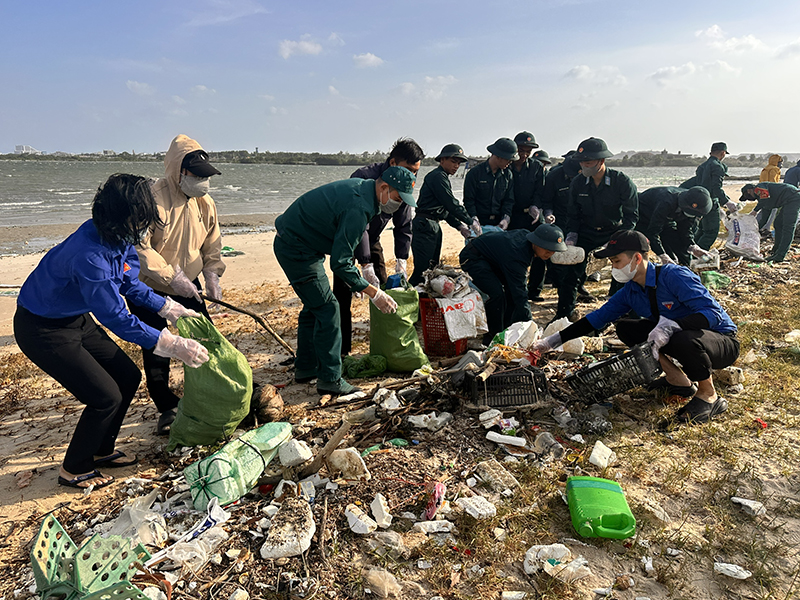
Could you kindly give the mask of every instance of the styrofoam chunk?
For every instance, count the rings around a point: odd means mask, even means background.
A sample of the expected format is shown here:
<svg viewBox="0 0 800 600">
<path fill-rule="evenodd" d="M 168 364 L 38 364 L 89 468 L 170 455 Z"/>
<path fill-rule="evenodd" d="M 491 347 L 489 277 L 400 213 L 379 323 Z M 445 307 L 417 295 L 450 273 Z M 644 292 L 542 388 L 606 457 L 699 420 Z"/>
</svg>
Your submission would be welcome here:
<svg viewBox="0 0 800 600">
<path fill-rule="evenodd" d="M 328 459 L 328 464 L 334 472 L 341 472 L 343 479 L 367 481 L 372 478 L 363 459 L 355 448 L 335 449 Z"/>
<path fill-rule="evenodd" d="M 481 496 L 473 496 L 471 497 L 463 497 L 456 500 L 455 504 L 462 508 L 469 515 L 476 519 L 484 519 L 496 516 L 496 506 Z"/>
<path fill-rule="evenodd" d="M 374 532 L 377 528 L 377 523 L 372 519 L 359 507 L 354 504 L 349 504 L 345 510 L 345 515 L 348 520 L 348 524 L 352 532 L 361 535 L 365 535 Z"/>
<path fill-rule="evenodd" d="M 599 440 L 597 440 L 588 461 L 602 469 L 606 468 L 616 462 L 617 457 L 613 450 L 609 448 Z"/>
<path fill-rule="evenodd" d="M 453 532 L 455 529 L 455 524 L 447 520 L 436 520 L 434 521 L 424 521 L 416 522 L 412 528 L 412 530 L 428 534 L 447 533 Z"/>
<path fill-rule="evenodd" d="M 296 467 L 313 458 L 313 453 L 307 443 L 301 440 L 292 439 L 280 445 L 278 454 L 281 464 L 286 467 Z"/>
<path fill-rule="evenodd" d="M 384 529 L 388 528 L 392 522 L 392 516 L 390 513 L 388 504 L 385 497 L 381 493 L 377 493 L 373 501 L 370 505 L 373 517 L 378 526 Z"/>
</svg>

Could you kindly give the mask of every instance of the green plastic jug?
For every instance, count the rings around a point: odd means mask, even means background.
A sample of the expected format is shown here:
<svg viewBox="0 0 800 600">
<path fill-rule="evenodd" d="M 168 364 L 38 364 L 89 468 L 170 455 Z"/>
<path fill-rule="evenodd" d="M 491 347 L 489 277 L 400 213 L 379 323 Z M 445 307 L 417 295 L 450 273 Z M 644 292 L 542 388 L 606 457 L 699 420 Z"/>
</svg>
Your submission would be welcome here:
<svg viewBox="0 0 800 600">
<path fill-rule="evenodd" d="M 601 478 L 582 476 L 573 476 L 567 478 L 567 498 L 573 526 L 580 536 L 587 537 L 598 537 L 618 539 L 625 539 L 634 536 L 636 522 L 620 485 L 614 481 Z"/>
</svg>

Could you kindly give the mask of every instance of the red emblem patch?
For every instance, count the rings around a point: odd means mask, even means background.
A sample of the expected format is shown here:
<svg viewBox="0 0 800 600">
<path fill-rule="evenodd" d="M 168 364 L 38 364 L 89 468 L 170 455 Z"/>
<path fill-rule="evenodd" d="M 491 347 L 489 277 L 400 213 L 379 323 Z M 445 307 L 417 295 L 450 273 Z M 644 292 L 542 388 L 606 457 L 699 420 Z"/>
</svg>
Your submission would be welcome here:
<svg viewBox="0 0 800 600">
<path fill-rule="evenodd" d="M 673 302 L 662 302 L 662 304 L 667 310 L 671 310 L 674 304 Z"/>
<path fill-rule="evenodd" d="M 755 195 L 759 198 L 763 199 L 771 197 L 769 192 L 766 188 L 756 187 L 754 190 Z"/>
<path fill-rule="evenodd" d="M 131 268 L 127 263 L 123 263 L 123 272 L 127 272 L 127 271 L 131 270 Z"/>
</svg>

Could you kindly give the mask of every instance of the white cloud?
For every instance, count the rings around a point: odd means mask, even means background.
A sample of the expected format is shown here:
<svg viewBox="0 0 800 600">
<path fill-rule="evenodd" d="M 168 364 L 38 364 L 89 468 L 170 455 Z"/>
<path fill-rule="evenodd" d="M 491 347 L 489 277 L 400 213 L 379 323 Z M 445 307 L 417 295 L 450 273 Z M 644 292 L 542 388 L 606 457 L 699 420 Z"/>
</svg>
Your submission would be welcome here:
<svg viewBox="0 0 800 600">
<path fill-rule="evenodd" d="M 155 89 L 151 86 L 149 84 L 131 80 L 128 80 L 126 84 L 127 88 L 132 92 L 140 96 L 149 96 L 155 94 Z"/>
<path fill-rule="evenodd" d="M 792 58 L 800 55 L 800 39 L 782 46 L 777 49 L 776 56 L 779 58 Z"/>
<path fill-rule="evenodd" d="M 764 47 L 764 43 L 751 34 L 746 35 L 742 37 L 727 37 L 723 30 L 716 24 L 706 29 L 695 32 L 696 37 L 705 40 L 708 45 L 714 48 L 726 51 L 735 52 L 745 52 L 755 50 Z"/>
<path fill-rule="evenodd" d="M 275 115 L 284 115 L 288 114 L 288 111 L 284 108 L 273 106 L 272 105 L 269 109 L 270 114 Z"/>
<path fill-rule="evenodd" d="M 426 76 L 422 81 L 417 84 L 410 82 L 401 83 L 397 88 L 403 96 L 414 97 L 424 100 L 431 101 L 438 101 L 444 97 L 448 89 L 458 81 L 453 75 L 440 75 L 438 76 Z"/>
<path fill-rule="evenodd" d="M 267 94 L 263 94 L 258 97 L 260 98 L 269 101 L 271 101 L 275 99 L 275 96 Z"/>
<path fill-rule="evenodd" d="M 182 105 L 186 104 L 186 100 L 182 98 L 183 97 L 176 95 L 172 95 L 172 100 L 177 104 Z"/>
<path fill-rule="evenodd" d="M 676 66 L 661 67 L 647 77 L 653 80 L 658 84 L 662 86 L 667 86 L 676 81 L 697 74 L 703 74 L 712 77 L 724 75 L 732 75 L 737 76 L 741 74 L 741 69 L 734 68 L 729 63 L 719 60 L 697 65 L 690 61 L 682 65 Z"/>
<path fill-rule="evenodd" d="M 587 65 L 577 65 L 564 74 L 564 78 L 571 79 L 582 82 L 586 82 L 604 86 L 621 86 L 627 84 L 627 79 L 621 73 L 618 67 L 610 66 L 603 66 L 597 69 L 593 69 Z"/>
<path fill-rule="evenodd" d="M 399 87 L 402 94 L 406 96 L 412 95 L 416 88 L 414 84 L 410 82 L 403 82 Z"/>
<path fill-rule="evenodd" d="M 339 96 L 340 94 L 339 90 L 332 85 L 329 85 L 328 88 L 330 95 L 335 96 Z"/>
<path fill-rule="evenodd" d="M 353 60 L 356 67 L 361 68 L 372 68 L 380 66 L 384 63 L 384 60 L 375 55 L 371 53 L 365 53 L 361 54 L 353 55 Z"/>
<path fill-rule="evenodd" d="M 228 23 L 243 18 L 252 16 L 258 14 L 264 14 L 269 12 L 258 3 L 252 0 L 208 0 L 207 2 L 199 3 L 194 8 L 195 14 L 186 26 L 195 27 L 199 27 L 219 25 Z"/>
<path fill-rule="evenodd" d="M 279 45 L 279 53 L 285 60 L 294 55 L 319 55 L 322 51 L 322 47 L 319 43 L 311 41 L 310 36 L 304 35 L 299 41 L 286 40 L 282 40 Z"/>
<path fill-rule="evenodd" d="M 212 88 L 208 88 L 207 86 L 203 85 L 197 85 L 192 87 L 190 91 L 196 95 L 212 95 L 216 93 L 216 90 Z"/>
<path fill-rule="evenodd" d="M 328 38 L 328 43 L 334 46 L 344 46 L 345 44 L 344 40 L 336 33 L 332 32 Z"/>
</svg>

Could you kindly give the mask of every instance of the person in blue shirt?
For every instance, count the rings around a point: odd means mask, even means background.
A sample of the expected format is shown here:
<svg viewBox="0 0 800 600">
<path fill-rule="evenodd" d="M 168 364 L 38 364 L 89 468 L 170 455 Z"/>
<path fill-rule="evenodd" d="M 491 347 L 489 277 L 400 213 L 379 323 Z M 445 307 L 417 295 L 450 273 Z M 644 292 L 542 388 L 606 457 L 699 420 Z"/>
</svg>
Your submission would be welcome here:
<svg viewBox="0 0 800 600">
<path fill-rule="evenodd" d="M 114 174 L 98 190 L 92 204 L 92 218 L 81 225 L 77 231 L 47 253 L 28 277 L 21 288 L 14 317 L 14 335 L 20 350 L 33 362 L 85 405 L 59 471 L 58 484 L 80 488 L 106 486 L 114 479 L 97 469 L 129 466 L 137 462 L 136 458 L 114 448 L 126 412 L 141 382 L 141 373 L 136 365 L 94 320 L 125 340 L 155 351 L 158 356 L 178 358 L 191 367 L 199 366 L 208 360 L 208 351 L 198 342 L 171 334 L 166 327 L 161 332 L 145 324 L 129 312 L 126 301 L 157 313 L 173 324 L 182 316 L 200 316 L 171 299 L 160 296 L 139 280 L 139 262 L 135 246 L 150 226 L 158 221 L 157 208 L 148 180 L 134 175 Z"/>
<path fill-rule="evenodd" d="M 724 368 L 733 364 L 739 356 L 740 346 L 736 336 L 737 328 L 725 311 L 702 284 L 698 276 L 685 267 L 672 264 L 657 267 L 648 261 L 649 242 L 642 232 L 623 230 L 613 234 L 605 248 L 597 252 L 595 256 L 611 258 L 612 277 L 624 286 L 602 306 L 560 332 L 543 339 L 534 345 L 534 349 L 545 353 L 572 339 L 597 333 L 612 323 L 616 323 L 616 335 L 629 347 L 649 340 L 665 375 L 651 387 L 668 387 L 672 393 L 693 397 L 675 415 L 677 421 L 684 423 L 703 423 L 728 409 L 727 401 L 716 394 L 712 379 L 712 370 Z M 632 318 L 625 317 L 632 311 L 640 317 Z"/>
</svg>

